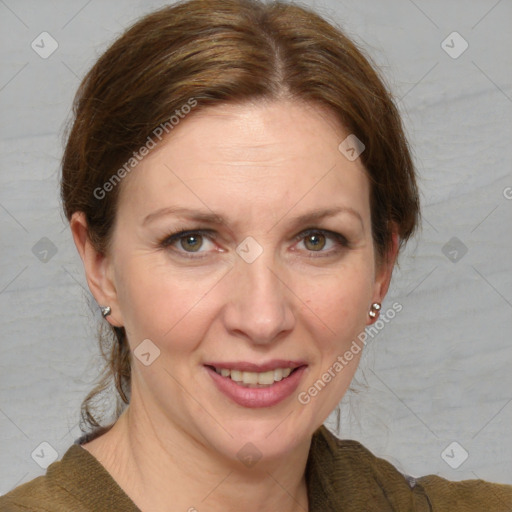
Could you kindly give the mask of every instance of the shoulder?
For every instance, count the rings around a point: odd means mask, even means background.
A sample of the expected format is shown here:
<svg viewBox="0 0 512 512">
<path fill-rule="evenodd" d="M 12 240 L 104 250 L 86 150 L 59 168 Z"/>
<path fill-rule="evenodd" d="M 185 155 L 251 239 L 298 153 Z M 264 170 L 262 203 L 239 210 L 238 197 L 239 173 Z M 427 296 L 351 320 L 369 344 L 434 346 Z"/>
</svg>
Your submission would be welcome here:
<svg viewBox="0 0 512 512">
<path fill-rule="evenodd" d="M 98 460 L 79 444 L 75 443 L 66 451 L 61 460 L 55 462 L 49 466 L 45 474 L 17 487 L 0 498 L 0 512 L 94 512 L 101 510 L 132 512 L 140 512 Z"/>
<path fill-rule="evenodd" d="M 352 504 L 359 503 L 365 510 L 386 511 L 396 511 L 433 512 L 450 510 L 450 512 L 499 512 L 512 511 L 512 486 L 491 483 L 480 480 L 472 480 L 460 482 L 451 482 L 434 475 L 415 478 L 403 474 L 389 462 L 376 456 L 359 442 L 352 440 L 340 440 L 323 425 L 314 433 L 308 461 L 307 473 L 312 495 L 323 493 L 331 497 L 321 505 L 327 510 L 335 510 L 342 505 L 348 510 L 359 510 Z"/>
<path fill-rule="evenodd" d="M 5 495 L 0 497 L 0 512 L 24 512 L 28 511 L 35 512 L 55 512 L 72 510 L 78 512 L 86 511 L 80 504 L 67 487 L 66 483 L 62 478 L 63 472 L 68 473 L 67 478 L 68 483 L 73 481 L 74 474 L 79 472 L 81 455 L 80 450 L 86 451 L 78 445 L 72 445 L 61 459 L 51 464 L 48 468 L 46 474 L 38 477 L 17 487 Z"/>
<path fill-rule="evenodd" d="M 414 480 L 402 474 L 390 463 L 375 456 L 359 442 L 352 440 L 340 440 L 323 425 L 315 433 L 312 440 L 306 471 L 309 493 L 313 512 L 321 510 L 326 511 L 344 510 L 349 511 L 364 510 L 368 512 L 392 512 L 396 511 L 421 512 L 433 512 L 422 487 L 416 484 Z"/>
<path fill-rule="evenodd" d="M 447 480 L 436 475 L 429 475 L 417 479 L 418 483 L 424 488 L 434 506 L 434 511 L 439 510 L 452 510 L 460 512 L 472 512 L 476 511 L 497 512 L 512 512 L 512 485 L 501 484 L 493 483 L 478 479 L 455 482 Z"/>
</svg>

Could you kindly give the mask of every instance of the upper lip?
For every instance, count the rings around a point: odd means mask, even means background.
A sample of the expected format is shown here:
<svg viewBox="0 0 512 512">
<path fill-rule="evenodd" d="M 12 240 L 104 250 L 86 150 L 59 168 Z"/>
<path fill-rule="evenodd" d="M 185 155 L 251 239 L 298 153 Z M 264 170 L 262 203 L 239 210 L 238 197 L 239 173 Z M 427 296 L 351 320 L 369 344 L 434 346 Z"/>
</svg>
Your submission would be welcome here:
<svg viewBox="0 0 512 512">
<path fill-rule="evenodd" d="M 294 369 L 306 365 L 307 362 L 295 360 L 280 360 L 276 359 L 262 363 L 255 363 L 243 361 L 231 362 L 211 362 L 205 363 L 205 366 L 210 366 L 219 369 L 226 369 L 242 371 L 255 372 L 259 373 L 274 370 L 280 368 L 289 368 Z"/>
</svg>

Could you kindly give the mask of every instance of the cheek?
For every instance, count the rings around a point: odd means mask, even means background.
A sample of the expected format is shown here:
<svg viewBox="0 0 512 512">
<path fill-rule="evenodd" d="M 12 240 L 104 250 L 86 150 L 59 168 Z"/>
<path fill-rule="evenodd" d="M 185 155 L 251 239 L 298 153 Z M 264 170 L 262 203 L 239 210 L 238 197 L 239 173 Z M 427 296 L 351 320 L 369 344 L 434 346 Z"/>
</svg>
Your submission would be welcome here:
<svg viewBox="0 0 512 512">
<path fill-rule="evenodd" d="M 326 389 L 321 394 L 321 399 L 316 402 L 320 417 L 327 416 L 341 399 L 348 388 L 357 369 L 364 346 L 361 342 L 360 334 L 364 333 L 367 319 L 367 308 L 373 292 L 372 266 L 348 266 L 334 275 L 325 275 L 314 280 L 314 287 L 309 288 L 309 293 L 303 315 L 311 320 L 306 322 L 318 361 L 312 369 L 305 391 L 312 398 L 326 384 Z M 299 293 L 307 294 L 307 289 L 304 285 Z"/>
<path fill-rule="evenodd" d="M 314 291 L 310 292 L 303 315 L 311 319 L 305 323 L 309 326 L 309 332 L 313 342 L 316 361 L 307 380 L 299 393 L 298 398 L 301 404 L 313 404 L 315 417 L 325 419 L 341 400 L 345 394 L 356 372 L 364 347 L 360 340 L 359 335 L 364 332 L 367 318 L 367 308 L 372 292 L 371 280 L 367 278 L 360 272 L 340 274 L 336 277 L 329 277 L 317 282 Z M 306 293 L 304 288 L 302 293 Z"/>
<path fill-rule="evenodd" d="M 217 268 L 204 273 L 198 268 L 175 268 L 162 262 L 161 257 L 132 256 L 120 257 L 115 266 L 119 305 L 123 315 L 123 320 L 132 348 L 147 338 L 162 346 L 171 346 L 176 352 L 193 350 L 207 334 L 209 328 L 228 297 L 232 296 L 230 288 L 240 285 L 227 275 L 228 268 Z M 346 345 L 364 329 L 368 307 L 372 292 L 372 267 L 364 253 L 350 255 L 345 264 L 329 271 L 290 272 L 286 279 L 294 293 L 282 299 L 291 307 L 295 302 L 297 328 L 308 332 L 322 353 L 322 359 L 330 359 L 334 353 L 344 352 Z"/>
<path fill-rule="evenodd" d="M 318 319 L 318 324 L 322 326 L 324 330 L 330 333 L 334 343 L 339 342 L 364 328 L 366 323 L 368 305 L 371 300 L 373 291 L 372 270 L 371 266 L 361 268 L 347 267 L 341 270 L 320 276 L 315 276 L 314 280 L 303 277 L 297 281 L 297 296 L 306 298 L 303 301 L 307 307 Z"/>
<path fill-rule="evenodd" d="M 118 295 L 119 305 L 123 313 L 124 324 L 132 347 L 147 337 L 156 343 L 169 345 L 172 340 L 173 350 L 190 349 L 190 345 L 200 339 L 200 332 L 207 323 L 211 314 L 211 300 L 209 294 L 220 276 L 211 273 L 203 279 L 192 278 L 192 273 L 188 277 L 185 271 L 178 271 L 152 264 L 149 259 L 135 259 L 119 262 L 118 273 L 122 286 L 118 287 Z"/>
</svg>

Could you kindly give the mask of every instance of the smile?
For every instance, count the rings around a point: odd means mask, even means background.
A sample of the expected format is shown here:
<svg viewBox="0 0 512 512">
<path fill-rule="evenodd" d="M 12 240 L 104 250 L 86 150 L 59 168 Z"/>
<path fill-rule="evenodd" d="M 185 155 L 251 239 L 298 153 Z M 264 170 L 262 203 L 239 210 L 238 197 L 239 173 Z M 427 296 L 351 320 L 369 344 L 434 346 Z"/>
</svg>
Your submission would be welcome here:
<svg viewBox="0 0 512 512">
<path fill-rule="evenodd" d="M 280 368 L 264 372 L 255 372 L 243 371 L 225 368 L 215 368 L 216 372 L 224 377 L 228 377 L 232 380 L 242 385 L 255 388 L 262 387 L 267 387 L 286 378 L 292 373 L 293 369 L 291 368 Z"/>
<path fill-rule="evenodd" d="M 288 398 L 297 388 L 307 367 L 306 364 L 291 362 L 276 361 L 265 365 L 256 365 L 248 363 L 220 364 L 208 364 L 204 366 L 219 391 L 225 396 L 239 405 L 250 408 L 271 407 Z"/>
</svg>

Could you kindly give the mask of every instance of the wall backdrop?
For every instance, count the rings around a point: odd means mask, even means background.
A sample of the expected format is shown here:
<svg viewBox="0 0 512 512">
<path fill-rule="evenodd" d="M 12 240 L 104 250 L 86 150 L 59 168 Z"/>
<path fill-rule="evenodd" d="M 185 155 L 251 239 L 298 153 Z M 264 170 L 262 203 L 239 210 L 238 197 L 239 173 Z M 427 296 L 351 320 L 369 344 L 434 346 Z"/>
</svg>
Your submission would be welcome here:
<svg viewBox="0 0 512 512">
<path fill-rule="evenodd" d="M 343 399 L 339 437 L 356 439 L 405 473 L 416 476 L 434 473 L 453 480 L 477 478 L 512 484 L 512 255 L 512 60 L 512 0 L 404 0 L 368 1 L 310 0 L 305 3 L 339 25 L 368 52 L 381 69 L 394 92 L 405 121 L 420 178 L 423 207 L 423 229 L 402 254 L 383 311 L 398 302 L 403 310 L 370 337 L 352 391 Z M 81 433 L 78 427 L 79 405 L 95 379 L 100 363 L 95 334 L 99 315 L 91 310 L 82 267 L 59 206 L 58 183 L 63 131 L 77 85 L 98 56 L 129 23 L 165 2 L 134 0 L 0 0 L 0 131 L 0 327 L 0 495 L 45 472 L 45 467 L 61 456 Z"/>
</svg>

